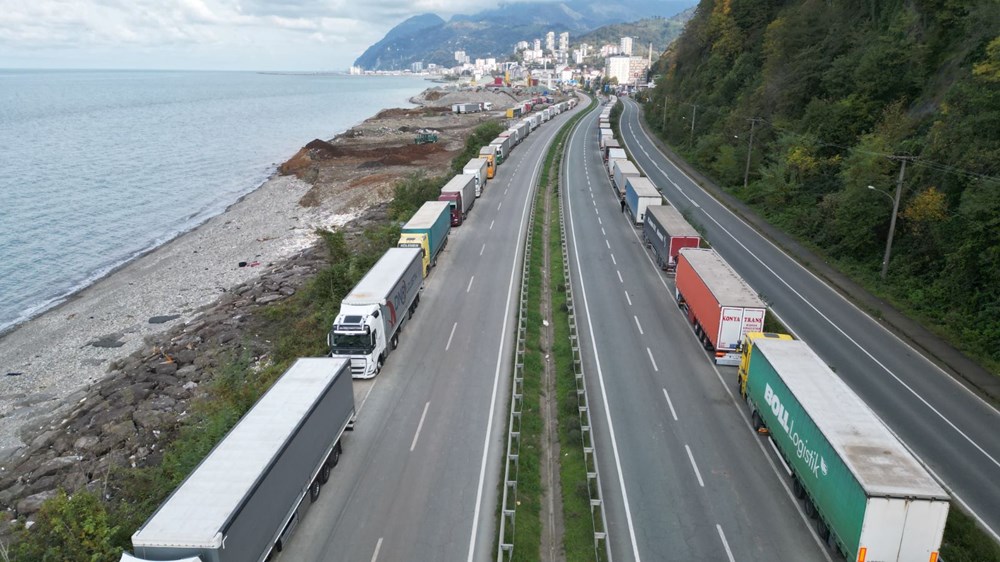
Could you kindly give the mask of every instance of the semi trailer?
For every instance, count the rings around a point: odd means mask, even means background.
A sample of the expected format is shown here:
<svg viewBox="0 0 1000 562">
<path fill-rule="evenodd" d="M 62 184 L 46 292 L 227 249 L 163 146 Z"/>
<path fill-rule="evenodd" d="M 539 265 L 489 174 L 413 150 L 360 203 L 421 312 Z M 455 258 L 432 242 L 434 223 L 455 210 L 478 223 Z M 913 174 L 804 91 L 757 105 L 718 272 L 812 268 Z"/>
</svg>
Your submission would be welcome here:
<svg viewBox="0 0 1000 562">
<path fill-rule="evenodd" d="M 748 332 L 762 332 L 767 307 L 753 289 L 712 249 L 681 248 L 676 267 L 675 294 L 678 305 L 685 313 L 706 350 L 714 352 L 716 363 L 722 365 L 738 365 L 740 360 L 739 347 Z"/>
<path fill-rule="evenodd" d="M 494 139 L 490 144 L 497 147 L 496 155 L 498 164 L 503 164 L 510 156 L 511 144 L 510 137 L 502 136 Z"/>
<path fill-rule="evenodd" d="M 487 174 L 488 179 L 493 179 L 495 175 L 496 163 L 496 147 L 492 145 L 486 145 L 488 146 L 481 147 L 479 153 L 479 158 L 486 159 L 488 163 Z"/>
<path fill-rule="evenodd" d="M 658 266 L 665 271 L 672 272 L 676 270 L 676 263 L 680 250 L 687 247 L 698 248 L 700 244 L 700 235 L 684 218 L 676 208 L 668 205 L 651 205 L 647 208 L 643 231 L 643 237 L 648 246 L 652 249 Z"/>
<path fill-rule="evenodd" d="M 613 186 L 620 198 L 624 192 L 627 179 L 633 177 L 640 177 L 641 173 L 635 165 L 630 161 L 624 158 L 614 158 L 608 160 L 608 165 L 613 171 L 612 177 L 613 181 Z"/>
<path fill-rule="evenodd" d="M 418 306 L 423 277 L 423 250 L 416 248 L 390 248 L 341 302 L 341 306 L 328 337 L 331 357 L 350 357 L 353 378 L 372 378 L 378 374 L 389 354 L 397 348 L 400 330 Z"/>
<path fill-rule="evenodd" d="M 626 186 L 625 193 L 626 208 L 629 212 L 635 225 L 641 225 L 644 220 L 647 207 L 651 205 L 660 205 L 663 200 L 660 193 L 648 178 L 640 176 L 628 177 L 625 182 Z"/>
<path fill-rule="evenodd" d="M 427 277 L 431 268 L 435 265 L 438 254 L 446 244 L 451 225 L 451 214 L 450 203 L 446 201 L 429 201 L 424 203 L 407 223 L 401 228 L 401 232 L 397 247 L 406 248 L 419 248 L 422 252 L 422 262 L 423 278 Z"/>
<path fill-rule="evenodd" d="M 344 358 L 299 358 L 249 410 L 154 513 L 132 536 L 133 553 L 122 554 L 121 561 L 261 562 L 274 551 L 281 551 L 311 503 L 319 497 L 322 486 L 327 483 L 342 451 L 342 436 L 356 414 L 349 361 Z"/>
<path fill-rule="evenodd" d="M 920 463 L 869 408 L 805 343 L 780 334 L 748 333 L 738 371 L 740 390 L 751 409 L 753 425 L 759 432 L 768 434 L 792 472 L 794 494 L 804 502 L 805 513 L 816 520 L 818 535 L 852 562 L 937 562 L 949 508 L 949 496 Z"/>
<path fill-rule="evenodd" d="M 452 205 L 452 226 L 460 226 L 465 220 L 475 201 L 475 176 L 471 174 L 458 174 L 442 187 L 439 200 L 448 200 Z"/>
<path fill-rule="evenodd" d="M 473 158 L 463 167 L 463 174 L 471 174 L 476 176 L 475 193 L 476 197 L 480 197 L 484 190 L 488 177 L 488 161 L 483 158 Z"/>
</svg>

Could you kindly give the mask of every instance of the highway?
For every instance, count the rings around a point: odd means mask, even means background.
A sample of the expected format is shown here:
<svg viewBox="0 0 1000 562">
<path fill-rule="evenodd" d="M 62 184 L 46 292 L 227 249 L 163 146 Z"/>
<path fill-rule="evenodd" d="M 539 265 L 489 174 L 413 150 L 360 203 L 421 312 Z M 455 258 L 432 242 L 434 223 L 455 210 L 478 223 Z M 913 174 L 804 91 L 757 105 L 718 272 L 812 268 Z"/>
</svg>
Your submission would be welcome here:
<svg viewBox="0 0 1000 562">
<path fill-rule="evenodd" d="M 786 326 L 816 351 L 932 471 L 962 504 L 966 505 L 996 536 L 1000 527 L 1000 413 L 794 261 L 710 196 L 661 154 L 639 124 L 640 115 L 637 105 L 627 97 L 621 123 L 623 142 L 642 171 L 653 181 L 672 205 L 689 214 L 691 222 L 703 229 L 704 235 L 721 256 L 765 298 Z M 735 375 L 726 377 L 726 384 L 735 385 Z"/>
<path fill-rule="evenodd" d="M 540 126 L 516 147 L 470 210 L 467 223 L 452 229 L 451 237 L 426 281 L 417 311 L 400 336 L 399 348 L 388 357 L 382 372 L 373 381 L 355 382 L 359 411 L 355 430 L 345 438 L 342 459 L 280 558 L 287 561 L 486 560 L 494 558 L 497 500 L 513 352 L 512 340 L 529 203 L 548 144 L 572 110 Z"/>
<path fill-rule="evenodd" d="M 609 540 L 614 560 L 803 561 L 831 559 L 794 500 L 779 461 L 763 439 L 752 430 L 745 412 L 738 407 L 731 388 L 729 372 L 723 377 L 707 357 L 673 300 L 671 285 L 649 259 L 635 229 L 623 213 L 612 188 L 598 148 L 597 111 L 582 119 L 570 138 L 562 175 L 572 277 L 583 358 L 609 530 Z"/>
</svg>

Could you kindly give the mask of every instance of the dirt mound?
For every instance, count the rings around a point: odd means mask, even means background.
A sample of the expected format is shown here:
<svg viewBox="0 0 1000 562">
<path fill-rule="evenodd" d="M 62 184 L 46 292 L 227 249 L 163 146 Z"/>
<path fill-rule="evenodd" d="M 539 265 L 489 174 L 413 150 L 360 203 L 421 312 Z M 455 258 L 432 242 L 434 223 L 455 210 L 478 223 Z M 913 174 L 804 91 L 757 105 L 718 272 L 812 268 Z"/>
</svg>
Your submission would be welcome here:
<svg viewBox="0 0 1000 562">
<path fill-rule="evenodd" d="M 438 90 L 430 90 L 424 95 L 424 99 L 428 101 L 435 101 L 445 96 L 446 92 Z"/>
<path fill-rule="evenodd" d="M 448 151 L 443 143 L 429 143 L 419 145 L 413 144 L 391 147 L 383 147 L 364 150 L 356 150 L 354 155 L 365 158 L 365 162 L 358 167 L 365 168 L 373 168 L 382 166 L 411 165 L 418 161 L 426 160 L 433 155 Z"/>
</svg>

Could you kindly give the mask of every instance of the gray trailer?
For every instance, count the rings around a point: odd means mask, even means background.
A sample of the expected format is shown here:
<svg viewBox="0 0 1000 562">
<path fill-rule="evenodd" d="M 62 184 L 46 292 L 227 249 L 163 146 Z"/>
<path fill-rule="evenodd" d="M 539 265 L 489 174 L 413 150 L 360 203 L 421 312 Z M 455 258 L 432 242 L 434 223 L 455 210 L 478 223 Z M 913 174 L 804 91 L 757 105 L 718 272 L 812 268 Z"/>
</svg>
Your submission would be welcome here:
<svg viewBox="0 0 1000 562">
<path fill-rule="evenodd" d="M 512 143 L 510 137 L 506 136 L 501 136 L 494 139 L 490 144 L 498 147 L 497 153 L 499 161 L 504 162 L 510 158 Z"/>
<path fill-rule="evenodd" d="M 463 220 L 467 215 L 474 203 L 475 199 L 475 175 L 471 174 L 460 174 L 453 177 L 441 190 L 442 193 L 456 192 L 461 193 L 461 199 Z"/>
<path fill-rule="evenodd" d="M 684 218 L 676 208 L 668 205 L 648 205 L 646 212 L 645 220 L 643 224 L 643 237 L 647 244 L 653 251 L 657 264 L 661 269 L 671 272 L 675 270 L 678 256 L 681 248 L 689 247 L 698 248 L 700 244 L 700 234 Z"/>
<path fill-rule="evenodd" d="M 280 551 L 310 503 L 317 499 L 341 453 L 341 437 L 356 413 L 349 362 L 340 358 L 302 358 L 286 371 L 132 537 L 134 555 L 122 554 L 121 562 L 141 561 L 253 562 L 265 560 L 273 550 Z"/>
<path fill-rule="evenodd" d="M 613 186 L 620 196 L 625 192 L 625 187 L 627 179 L 631 177 L 640 177 L 642 174 L 632 162 L 623 158 L 614 158 L 608 160 L 608 167 L 612 170 L 613 180 Z"/>
</svg>

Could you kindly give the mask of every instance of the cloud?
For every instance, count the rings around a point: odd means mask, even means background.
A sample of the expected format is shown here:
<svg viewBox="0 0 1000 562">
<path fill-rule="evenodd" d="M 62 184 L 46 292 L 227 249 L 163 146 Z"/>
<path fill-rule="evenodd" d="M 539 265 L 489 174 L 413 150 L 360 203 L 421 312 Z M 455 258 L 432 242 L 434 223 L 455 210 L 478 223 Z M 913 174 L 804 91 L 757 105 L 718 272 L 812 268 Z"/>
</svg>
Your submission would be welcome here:
<svg viewBox="0 0 1000 562">
<path fill-rule="evenodd" d="M 140 60 L 154 68 L 202 68 L 209 61 L 224 68 L 257 68 L 262 60 L 281 68 L 280 57 L 287 57 L 287 70 L 312 59 L 344 68 L 371 44 L 380 39 L 391 28 L 410 16 L 431 12 L 446 18 L 457 13 L 470 13 L 498 6 L 496 0 L 361 0 L 242 0 L 7 0 L 10 5 L 0 12 L 0 51 L 22 65 L 37 60 L 47 65 L 62 56 L 73 65 L 84 59 L 91 68 L 116 68 L 120 60 Z"/>
</svg>

